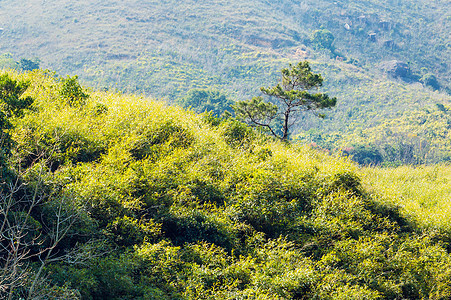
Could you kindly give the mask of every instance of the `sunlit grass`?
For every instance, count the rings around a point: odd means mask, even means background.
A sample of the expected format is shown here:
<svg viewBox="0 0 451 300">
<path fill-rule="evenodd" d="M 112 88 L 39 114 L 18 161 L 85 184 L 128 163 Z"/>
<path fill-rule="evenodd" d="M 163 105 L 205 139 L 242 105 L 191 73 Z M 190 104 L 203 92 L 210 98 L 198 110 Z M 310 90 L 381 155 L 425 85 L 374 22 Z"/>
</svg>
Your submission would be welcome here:
<svg viewBox="0 0 451 300">
<path fill-rule="evenodd" d="M 372 192 L 380 194 L 385 201 L 401 206 L 405 214 L 416 219 L 421 226 L 451 230 L 451 194 L 451 166 L 447 165 L 437 165 L 435 166 L 403 166 L 396 168 L 381 168 L 375 167 L 367 168 L 363 168 L 360 173 L 365 187 Z"/>
</svg>

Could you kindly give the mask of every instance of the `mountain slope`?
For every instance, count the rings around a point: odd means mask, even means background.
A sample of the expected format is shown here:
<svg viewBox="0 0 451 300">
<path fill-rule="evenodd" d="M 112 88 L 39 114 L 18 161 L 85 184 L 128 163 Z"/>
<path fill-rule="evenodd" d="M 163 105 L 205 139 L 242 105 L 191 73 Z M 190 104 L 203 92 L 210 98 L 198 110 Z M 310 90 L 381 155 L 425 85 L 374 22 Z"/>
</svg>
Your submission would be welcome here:
<svg viewBox="0 0 451 300">
<path fill-rule="evenodd" d="M 118 88 L 126 88 L 166 95 L 165 91 L 153 88 L 157 81 L 152 75 L 160 69 L 175 72 L 173 64 L 185 71 L 193 68 L 194 73 L 201 71 L 207 73 L 199 76 L 209 81 L 209 85 L 219 82 L 221 78 L 234 79 L 234 74 L 226 74 L 231 66 L 242 68 L 246 63 L 257 64 L 264 57 L 246 57 L 241 55 L 250 52 L 273 58 L 292 58 L 296 52 L 301 58 L 307 54 L 297 48 L 308 50 L 307 56 L 313 56 L 310 41 L 313 31 L 321 27 L 330 31 L 335 37 L 335 49 L 345 57 L 356 59 L 366 66 L 375 66 L 383 60 L 398 59 L 411 63 L 417 73 L 423 67 L 437 76 L 444 87 L 449 86 L 450 39 L 449 41 L 449 1 L 412 1 L 408 3 L 401 2 L 367 1 L 357 3 L 346 1 L 304 1 L 298 4 L 287 1 L 237 1 L 221 2 L 187 1 L 76 1 L 27 1 L 19 7 L 14 1 L 2 0 L 1 5 L 0 23 L 3 27 L 1 52 L 11 52 L 17 56 L 36 56 L 42 59 L 43 65 L 62 73 L 74 72 L 87 79 L 98 81 L 102 85 L 110 86 L 120 80 Z M 145 82 L 146 78 L 140 78 L 143 85 L 128 86 L 134 73 L 151 77 L 151 82 Z M 187 74 L 186 82 L 176 77 L 189 87 L 195 78 L 194 74 Z M 378 34 L 376 42 L 371 42 L 366 35 L 371 32 Z M 396 47 L 387 48 L 382 45 L 385 40 L 393 41 Z M 172 77 L 164 78 L 159 73 L 157 77 L 167 85 Z M 258 81 L 249 77 L 244 68 L 244 77 L 253 83 Z M 156 58 L 160 63 L 152 62 L 152 57 Z M 279 69 L 280 63 L 272 62 Z"/>
<path fill-rule="evenodd" d="M 309 115 L 303 115 L 292 133 L 292 137 L 311 129 L 333 141 L 330 149 L 343 147 L 347 135 L 355 135 L 368 128 L 380 126 L 385 122 L 436 104 L 450 106 L 451 98 L 449 94 L 451 50 L 450 45 L 450 2 L 445 0 L 413 1 L 304 1 L 297 3 L 290 1 L 135 1 L 84 1 L 26 0 L 20 5 L 11 0 L 1 0 L 0 5 L 0 53 L 12 53 L 14 59 L 39 57 L 42 68 L 50 68 L 60 74 L 77 74 L 83 82 L 97 89 L 107 89 L 151 95 L 171 103 L 177 103 L 193 89 L 208 89 L 219 91 L 231 100 L 243 100 L 260 94 L 259 87 L 275 85 L 279 77 L 279 69 L 308 58 L 314 70 L 325 77 L 324 91 L 338 98 L 337 108 L 327 113 L 328 119 L 320 121 Z M 321 144 L 321 140 L 309 136 L 305 140 Z M 3 67 L 13 66 L 11 59 L 5 59 Z"/>
<path fill-rule="evenodd" d="M 11 153 L 9 165 L 17 181 L 3 178 L 2 205 L 13 203 L 7 213 L 1 210 L 1 220 L 9 219 L 5 226 L 14 234 L 15 223 L 27 225 L 18 233 L 23 243 L 16 243 L 22 249 L 37 256 L 21 257 L 20 271 L 23 280 L 4 283 L 1 293 L 11 293 L 17 298 L 45 296 L 78 299 L 316 299 L 450 298 L 451 258 L 449 251 L 449 225 L 438 223 L 432 227 L 429 218 L 424 224 L 421 216 L 400 209 L 392 204 L 396 199 L 381 199 L 379 195 L 363 187 L 357 167 L 344 158 L 334 157 L 307 147 L 275 141 L 232 119 L 220 121 L 207 114 L 198 115 L 145 98 L 79 89 L 76 80 L 55 77 L 52 73 L 36 71 L 23 74 L 7 73 L 13 80 L 29 82 L 25 95 L 33 99 L 32 106 L 21 114 L 10 117 Z M 3 247 L 1 258 L 8 257 L 8 247 Z M 65 88 L 70 83 L 74 89 Z"/>
</svg>

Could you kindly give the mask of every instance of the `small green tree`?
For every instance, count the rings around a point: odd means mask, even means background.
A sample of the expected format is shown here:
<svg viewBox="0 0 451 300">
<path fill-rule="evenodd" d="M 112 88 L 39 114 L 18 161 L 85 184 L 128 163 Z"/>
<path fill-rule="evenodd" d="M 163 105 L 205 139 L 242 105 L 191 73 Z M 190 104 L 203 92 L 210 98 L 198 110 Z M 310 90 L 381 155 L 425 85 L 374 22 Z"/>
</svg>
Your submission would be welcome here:
<svg viewBox="0 0 451 300">
<path fill-rule="evenodd" d="M 219 92 L 214 90 L 204 89 L 191 89 L 183 99 L 179 100 L 179 102 L 182 106 L 186 108 L 190 107 L 198 113 L 202 113 L 207 111 L 212 113 L 214 116 L 218 117 L 226 111 L 232 110 L 230 107 L 233 102 L 224 95 Z"/>
<path fill-rule="evenodd" d="M 293 123 L 293 116 L 303 111 L 311 111 L 323 118 L 325 114 L 317 113 L 317 110 L 321 109 L 330 108 L 336 105 L 337 98 L 330 98 L 327 94 L 321 93 L 308 93 L 309 90 L 316 89 L 322 86 L 323 80 L 321 75 L 312 72 L 308 62 L 304 61 L 294 65 L 290 64 L 288 68 L 281 69 L 282 77 L 280 83 L 274 87 L 268 88 L 261 87 L 260 89 L 264 94 L 277 99 L 277 104 L 264 101 L 262 97 L 255 97 L 249 100 L 239 101 L 233 106 L 237 117 L 249 124 L 264 127 L 273 135 L 282 140 L 286 140 L 289 135 L 289 130 Z M 280 135 L 275 131 L 273 121 L 280 116 L 282 117 L 282 134 Z"/>
<path fill-rule="evenodd" d="M 38 69 L 39 69 L 39 59 L 29 60 L 31 59 L 26 59 L 22 58 L 18 63 L 18 65 L 21 70 L 28 71 L 32 71 Z"/>
<path fill-rule="evenodd" d="M 440 89 L 440 85 L 435 75 L 428 73 L 429 74 L 425 74 L 420 80 L 425 86 L 429 86 L 434 90 L 438 90 Z"/>
<path fill-rule="evenodd" d="M 77 75 L 72 77 L 68 76 L 64 79 L 62 79 L 62 85 L 60 91 L 60 95 L 66 100 L 68 105 L 74 107 L 83 106 L 85 103 L 87 98 L 89 98 L 89 94 L 85 93 L 81 85 L 79 84 Z"/>
<path fill-rule="evenodd" d="M 332 53 L 335 49 L 333 45 L 334 40 L 335 38 L 331 32 L 329 30 L 325 29 L 321 29 L 313 32 L 311 42 L 312 40 L 313 46 L 317 49 L 328 49 L 332 51 Z"/>
</svg>

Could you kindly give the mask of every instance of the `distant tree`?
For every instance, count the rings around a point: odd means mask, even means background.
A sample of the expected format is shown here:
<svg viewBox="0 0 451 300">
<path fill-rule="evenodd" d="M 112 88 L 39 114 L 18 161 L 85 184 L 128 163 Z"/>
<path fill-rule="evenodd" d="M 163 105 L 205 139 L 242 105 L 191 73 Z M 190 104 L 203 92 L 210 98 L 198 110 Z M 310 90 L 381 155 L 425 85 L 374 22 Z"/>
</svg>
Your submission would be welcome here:
<svg viewBox="0 0 451 300">
<path fill-rule="evenodd" d="M 335 38 L 334 36 L 329 30 L 325 29 L 321 29 L 313 32 L 312 38 L 312 42 L 315 48 L 320 49 L 324 48 L 333 51 L 335 50 L 333 43 Z"/>
<path fill-rule="evenodd" d="M 180 105 L 186 108 L 191 107 L 195 112 L 202 113 L 207 111 L 212 113 L 215 116 L 219 116 L 226 111 L 231 111 L 231 105 L 233 102 L 224 95 L 217 91 L 206 89 L 193 89 L 188 91 L 187 95 L 179 101 Z"/>
<path fill-rule="evenodd" d="M 237 118 L 244 120 L 248 124 L 264 127 L 273 135 L 282 140 L 286 140 L 289 135 L 289 129 L 294 123 L 295 116 L 302 111 L 312 111 L 319 117 L 323 118 L 325 114 L 317 113 L 317 110 L 321 109 L 330 108 L 336 105 L 337 98 L 330 98 L 327 94 L 319 93 L 312 94 L 307 91 L 318 88 L 322 86 L 323 80 L 321 75 L 312 72 L 308 62 L 304 61 L 294 65 L 290 64 L 288 68 L 281 69 L 282 77 L 280 83 L 271 88 L 267 88 L 261 87 L 260 89 L 264 94 L 277 99 L 277 104 L 264 101 L 262 97 L 255 97 L 249 100 L 239 101 L 232 106 L 235 111 Z M 273 121 L 280 116 L 282 117 L 282 135 L 277 134 Z"/>
<path fill-rule="evenodd" d="M 73 76 L 74 77 L 67 76 L 67 78 L 62 79 L 62 85 L 60 91 L 60 95 L 66 100 L 68 105 L 74 107 L 81 106 L 85 104 L 86 100 L 90 96 L 83 89 L 81 85 L 79 84 L 77 75 Z"/>
<path fill-rule="evenodd" d="M 18 63 L 20 69 L 26 71 L 32 71 L 36 69 L 39 69 L 39 60 L 37 60 L 21 59 Z"/>
<path fill-rule="evenodd" d="M 440 89 L 440 85 L 436 77 L 432 74 L 429 74 L 429 73 L 425 75 L 419 80 L 426 86 L 430 86 L 431 88 L 435 90 L 439 90 Z"/>
<path fill-rule="evenodd" d="M 342 149 L 342 154 L 350 157 L 354 161 L 361 165 L 380 165 L 383 161 L 383 157 L 377 148 L 373 145 L 354 145 L 353 147 Z"/>
<path fill-rule="evenodd" d="M 20 61 L 16 61 L 14 60 L 12 55 L 8 53 L 7 53 L 0 55 L 0 68 L 12 69 L 16 69 L 26 71 L 31 71 L 37 69 L 39 69 L 39 63 L 40 63 L 39 59 L 32 59 L 34 60 L 26 59 L 21 59 Z"/>
</svg>

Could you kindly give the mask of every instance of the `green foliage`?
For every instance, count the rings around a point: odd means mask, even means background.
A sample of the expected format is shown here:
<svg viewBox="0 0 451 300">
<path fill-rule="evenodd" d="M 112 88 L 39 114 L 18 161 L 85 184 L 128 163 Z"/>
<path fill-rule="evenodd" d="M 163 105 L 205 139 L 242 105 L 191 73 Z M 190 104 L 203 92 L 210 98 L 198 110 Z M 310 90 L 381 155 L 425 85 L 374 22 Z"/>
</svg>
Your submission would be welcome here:
<svg viewBox="0 0 451 300">
<path fill-rule="evenodd" d="M 402 240 L 396 240 L 383 234 L 370 238 L 362 238 L 358 240 L 350 240 L 337 243 L 335 251 L 324 257 L 320 263 L 326 266 L 338 265 L 347 270 L 351 276 L 347 277 L 352 280 L 352 275 L 359 274 L 360 279 L 378 293 L 372 293 L 379 296 L 384 295 L 390 298 L 403 297 L 413 299 L 420 299 L 424 297 L 435 297 L 439 299 L 449 297 L 450 289 L 441 283 L 441 272 L 447 272 L 436 265 L 444 255 L 443 249 L 439 249 L 430 244 L 429 238 L 416 238 L 410 241 Z M 398 267 L 401 260 L 403 267 Z M 351 249 L 354 254 L 349 254 Z"/>
<path fill-rule="evenodd" d="M 39 60 L 33 60 L 22 58 L 18 63 L 20 69 L 24 71 L 32 71 L 38 69 L 39 69 Z"/>
<path fill-rule="evenodd" d="M 255 136 L 255 132 L 245 124 L 236 120 L 228 120 L 222 124 L 223 132 L 224 139 L 227 144 L 233 147 L 248 147 L 252 140 Z"/>
<path fill-rule="evenodd" d="M 315 30 L 312 35 L 312 42 L 314 46 L 318 49 L 322 49 L 322 48 L 330 50 L 334 53 L 335 48 L 333 47 L 333 43 L 335 38 L 331 32 L 329 30 L 325 29 L 321 29 L 319 30 Z"/>
<path fill-rule="evenodd" d="M 270 132 L 274 135 L 276 135 L 271 126 L 274 119 L 276 118 L 278 110 L 278 106 L 269 102 L 265 102 L 262 97 L 254 97 L 247 101 L 237 101 L 235 105 L 232 106 L 238 119 L 243 120 L 247 123 L 253 125 L 261 126 Z"/>
<path fill-rule="evenodd" d="M 94 299 L 380 299 L 450 298 L 451 258 L 447 248 L 451 238 L 447 218 L 450 214 L 443 204 L 435 206 L 423 199 L 423 205 L 429 205 L 429 210 L 413 210 L 402 204 L 415 203 L 411 189 L 400 189 L 399 180 L 372 187 L 367 183 L 385 178 L 381 169 L 360 169 L 346 158 L 332 156 L 307 146 L 279 142 L 232 118 L 217 120 L 139 97 L 94 91 L 82 106 L 61 105 L 58 78 L 40 71 L 12 75 L 12 79 L 30 80 L 29 96 L 34 99 L 33 108 L 10 131 L 16 143 L 12 150 L 14 158 L 26 172 L 27 195 L 32 195 L 33 186 L 46 193 L 45 202 L 33 211 L 29 226 L 37 229 L 43 237 L 51 238 L 58 215 L 63 217 L 77 212 L 77 220 L 52 254 L 52 258 L 42 271 L 46 284 L 55 288 L 55 294 Z M 423 175 L 429 191 L 450 186 L 439 171 Z M 435 207 L 440 208 L 431 219 L 424 219 L 425 212 L 432 213 Z M 30 268 L 38 270 L 38 261 L 31 261 Z M 37 249 L 48 246 L 51 239 L 46 239 Z M 83 154 L 98 153 L 85 159 Z"/>
<path fill-rule="evenodd" d="M 226 98 L 226 96 L 221 94 L 217 91 L 200 89 L 195 89 L 188 91 L 187 95 L 179 101 L 182 106 L 186 108 L 190 107 L 198 113 L 207 112 L 211 112 L 214 116 L 218 117 L 222 115 L 225 111 L 231 111 L 230 106 L 233 102 Z"/>
<path fill-rule="evenodd" d="M 440 85 L 436 77 L 432 74 L 425 74 L 420 80 L 424 85 L 429 86 L 433 89 L 435 90 L 439 90 L 440 89 Z"/>
<path fill-rule="evenodd" d="M 3 114 L 7 117 L 17 116 L 22 113 L 24 109 L 29 108 L 33 102 L 33 100 L 30 96 L 22 97 L 25 92 L 29 86 L 29 83 L 24 81 L 17 81 L 13 79 L 6 73 L 0 75 L 0 90 L 1 110 Z"/>
<path fill-rule="evenodd" d="M 281 82 L 272 88 L 260 88 L 261 91 L 268 96 L 276 98 L 277 103 L 280 107 L 280 114 L 283 121 L 282 135 L 278 136 L 270 123 L 275 119 L 278 109 L 277 105 L 270 103 L 265 103 L 261 97 L 255 97 L 250 100 L 244 101 L 239 101 L 233 106 L 237 116 L 251 124 L 263 127 L 271 132 L 271 134 L 283 140 L 288 139 L 289 129 L 292 125 L 293 119 L 299 111 L 315 111 L 319 109 L 331 108 L 336 105 L 337 98 L 331 98 L 326 94 L 321 93 L 311 94 L 308 91 L 312 89 L 316 89 L 322 86 L 323 80 L 320 74 L 315 74 L 312 72 L 308 62 L 304 61 L 294 66 L 290 64 L 289 68 L 285 68 L 281 70 L 282 76 Z M 325 116 L 321 114 L 317 115 L 321 117 Z"/>
<path fill-rule="evenodd" d="M 138 140 L 134 141 L 131 145 L 130 154 L 137 159 L 142 159 L 148 157 L 157 157 L 163 153 L 165 148 L 171 149 L 176 148 L 186 148 L 193 142 L 193 138 L 189 132 L 179 125 L 170 120 L 168 121 L 164 121 L 152 128 L 147 127 L 141 132 Z"/>
<path fill-rule="evenodd" d="M 342 149 L 342 154 L 346 156 L 350 156 L 352 160 L 356 162 L 361 165 L 379 165 L 383 162 L 383 158 L 379 151 L 374 146 L 370 145 L 356 145 L 347 149 Z"/>
<path fill-rule="evenodd" d="M 161 225 L 153 223 L 153 220 L 143 220 L 139 222 L 135 219 L 131 218 L 127 216 L 122 216 L 124 217 L 119 217 L 107 226 L 107 230 L 109 234 L 116 244 L 120 246 L 129 246 L 138 245 L 145 241 L 150 241 L 154 240 L 161 234 L 160 229 Z"/>
<path fill-rule="evenodd" d="M 22 116 L 24 110 L 30 107 L 34 100 L 29 96 L 23 96 L 23 95 L 29 86 L 29 83 L 25 81 L 17 81 L 12 78 L 6 73 L 0 75 L 0 177 L 2 180 L 7 180 L 11 175 L 9 168 L 7 165 L 7 158 L 11 153 L 11 149 L 13 142 L 11 138 L 9 130 L 11 130 L 13 126 L 11 122 L 11 118 Z"/>
<path fill-rule="evenodd" d="M 39 59 L 27 59 L 23 58 L 18 61 L 14 60 L 12 55 L 8 53 L 7 53 L 0 55 L 0 68 L 7 69 L 13 69 L 25 71 L 32 71 L 38 69 L 39 69 L 39 63 L 40 63 Z"/>
<path fill-rule="evenodd" d="M 86 99 L 90 96 L 86 93 L 78 82 L 78 76 L 76 75 L 72 77 L 69 76 L 61 81 L 61 85 L 60 94 L 65 100 L 68 105 L 74 107 L 82 106 L 86 103 Z"/>
<path fill-rule="evenodd" d="M 304 61 L 294 66 L 290 64 L 290 68 L 285 68 L 281 70 L 282 76 L 281 82 L 276 86 L 272 88 L 261 88 L 261 91 L 268 96 L 276 97 L 279 101 L 283 101 L 285 105 L 295 111 L 298 109 L 306 111 L 329 108 L 335 106 L 336 102 L 336 98 L 330 98 L 325 94 L 318 93 L 314 94 L 310 94 L 306 91 L 321 87 L 323 83 L 322 75 L 313 73 L 308 62 Z"/>
<path fill-rule="evenodd" d="M 223 120 L 223 118 L 216 117 L 212 112 L 205 112 L 204 114 L 203 112 L 203 117 L 202 119 L 205 123 L 215 127 L 220 125 Z"/>
</svg>

